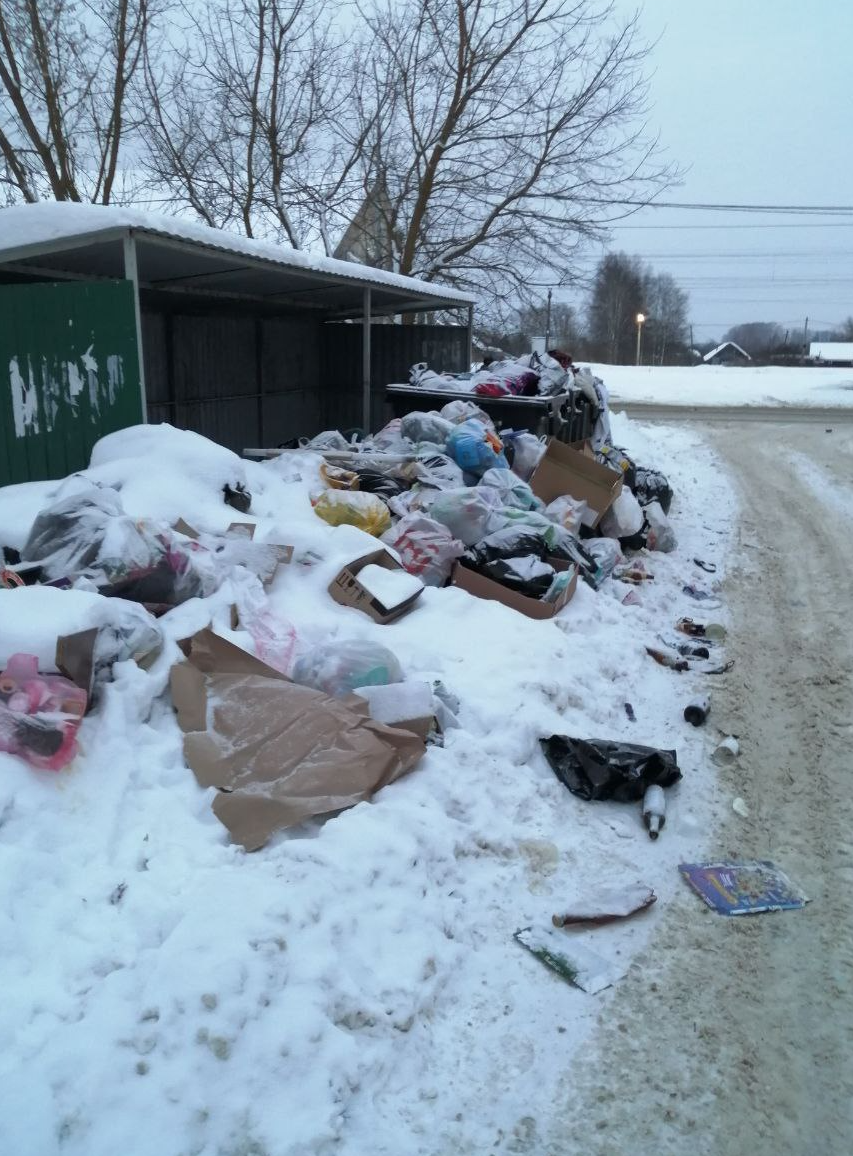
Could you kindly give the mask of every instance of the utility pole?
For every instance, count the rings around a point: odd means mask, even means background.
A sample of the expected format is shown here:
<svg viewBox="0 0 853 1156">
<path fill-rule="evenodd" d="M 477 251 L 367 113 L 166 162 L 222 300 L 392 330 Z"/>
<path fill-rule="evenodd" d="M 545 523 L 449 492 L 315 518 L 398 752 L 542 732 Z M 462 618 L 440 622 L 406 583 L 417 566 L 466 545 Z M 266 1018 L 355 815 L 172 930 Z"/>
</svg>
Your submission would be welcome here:
<svg viewBox="0 0 853 1156">
<path fill-rule="evenodd" d="M 546 328 L 545 337 L 545 351 L 547 352 L 551 343 L 551 321 L 552 299 L 552 289 L 549 287 L 547 294 Z"/>
<path fill-rule="evenodd" d="M 806 316 L 804 327 L 803 336 L 802 359 L 802 364 L 804 364 L 807 356 L 808 344 L 808 332 L 809 318 Z"/>
</svg>

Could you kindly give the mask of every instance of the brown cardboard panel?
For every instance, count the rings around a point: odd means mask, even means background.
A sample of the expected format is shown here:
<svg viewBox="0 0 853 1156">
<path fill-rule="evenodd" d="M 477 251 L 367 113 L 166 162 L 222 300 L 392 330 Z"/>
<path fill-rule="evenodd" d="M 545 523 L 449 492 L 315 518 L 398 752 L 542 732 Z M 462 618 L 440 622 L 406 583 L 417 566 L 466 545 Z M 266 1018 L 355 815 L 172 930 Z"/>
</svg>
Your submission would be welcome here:
<svg viewBox="0 0 853 1156">
<path fill-rule="evenodd" d="M 530 479 L 530 485 L 534 493 L 547 504 L 564 494 L 587 502 L 591 513 L 584 521 L 589 526 L 597 525 L 599 520 L 622 490 L 623 478 L 614 471 L 575 449 L 551 438 L 545 454 Z"/>
<path fill-rule="evenodd" d="M 367 565 L 374 564 L 390 570 L 402 570 L 400 563 L 386 550 L 381 549 L 371 552 L 351 562 L 340 571 L 327 589 L 334 601 L 341 605 L 361 610 L 379 624 L 389 624 L 410 610 L 423 591 L 418 591 L 399 605 L 390 610 L 364 588 L 358 580 L 357 574 Z"/>
<path fill-rule="evenodd" d="M 552 618 L 573 598 L 577 585 L 577 570 L 566 590 L 556 602 L 548 602 L 528 597 L 457 563 L 454 568 L 451 584 L 479 598 L 496 601 L 533 619 L 544 620 Z M 564 563 L 561 567 L 553 558 L 548 561 L 557 569 L 566 569 L 570 563 Z"/>
<path fill-rule="evenodd" d="M 212 807 L 235 841 L 252 851 L 264 845 L 276 830 L 292 826 L 310 817 L 335 812 L 371 797 L 376 791 L 412 769 L 426 750 L 422 737 L 399 727 L 384 726 L 370 718 L 366 701 L 354 695 L 340 700 L 297 684 L 207 629 L 188 640 L 188 660 L 175 666 L 171 673 L 172 697 L 184 736 L 184 754 L 200 785 L 219 788 Z"/>
</svg>

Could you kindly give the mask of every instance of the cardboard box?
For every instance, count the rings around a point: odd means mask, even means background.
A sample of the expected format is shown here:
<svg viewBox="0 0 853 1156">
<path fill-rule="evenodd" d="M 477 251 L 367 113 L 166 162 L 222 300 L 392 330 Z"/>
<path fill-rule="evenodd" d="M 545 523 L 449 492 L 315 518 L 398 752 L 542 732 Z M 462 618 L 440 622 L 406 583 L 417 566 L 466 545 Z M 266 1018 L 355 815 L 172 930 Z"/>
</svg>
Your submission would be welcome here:
<svg viewBox="0 0 853 1156">
<path fill-rule="evenodd" d="M 218 788 L 212 809 L 236 842 L 253 851 L 264 845 L 273 833 L 315 816 L 334 813 L 367 799 L 384 786 L 410 771 L 425 753 L 424 738 L 404 728 L 381 724 L 370 717 L 367 700 L 354 694 L 338 699 L 295 683 L 251 655 L 206 629 L 182 644 L 187 659 L 171 669 L 172 698 L 184 736 L 184 755 L 200 786 Z"/>
<path fill-rule="evenodd" d="M 338 604 L 363 611 L 379 624 L 388 624 L 395 621 L 410 610 L 423 591 L 418 591 L 398 605 L 390 609 L 386 607 L 368 591 L 364 587 L 358 580 L 358 574 L 367 565 L 374 564 L 389 570 L 403 570 L 404 568 L 387 550 L 381 549 L 371 552 L 351 562 L 340 571 L 328 588 L 329 594 Z"/>
<path fill-rule="evenodd" d="M 574 574 L 567 588 L 555 602 L 547 602 L 526 596 L 507 587 L 456 562 L 450 584 L 479 598 L 496 601 L 533 619 L 546 620 L 554 617 L 573 598 L 577 585 L 578 575 L 577 568 L 567 561 L 548 558 L 547 560 L 557 571 L 564 571 L 570 567 L 574 568 Z"/>
<path fill-rule="evenodd" d="M 623 477 L 587 455 L 552 438 L 549 442 L 546 452 L 530 479 L 530 485 L 533 492 L 547 504 L 565 494 L 588 503 L 589 511 L 583 520 L 585 525 L 594 527 L 622 490 Z"/>
</svg>

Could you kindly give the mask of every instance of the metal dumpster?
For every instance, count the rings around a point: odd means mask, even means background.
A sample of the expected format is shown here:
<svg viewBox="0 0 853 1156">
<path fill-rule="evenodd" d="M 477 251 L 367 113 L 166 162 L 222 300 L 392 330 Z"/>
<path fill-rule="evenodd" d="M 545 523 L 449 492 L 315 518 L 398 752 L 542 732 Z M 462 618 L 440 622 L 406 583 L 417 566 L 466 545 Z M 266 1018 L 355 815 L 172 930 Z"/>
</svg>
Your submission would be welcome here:
<svg viewBox="0 0 853 1156">
<path fill-rule="evenodd" d="M 386 386 L 386 399 L 391 406 L 395 417 L 401 417 L 415 410 L 438 410 L 449 401 L 457 399 L 473 402 L 490 416 L 498 430 L 503 429 L 528 430 L 538 436 L 547 435 L 567 443 L 579 441 L 590 435 L 594 422 L 593 408 L 582 391 L 575 389 L 557 395 L 524 397 L 520 396 L 484 397 L 468 391 L 431 390 L 420 387 L 400 384 Z"/>
</svg>

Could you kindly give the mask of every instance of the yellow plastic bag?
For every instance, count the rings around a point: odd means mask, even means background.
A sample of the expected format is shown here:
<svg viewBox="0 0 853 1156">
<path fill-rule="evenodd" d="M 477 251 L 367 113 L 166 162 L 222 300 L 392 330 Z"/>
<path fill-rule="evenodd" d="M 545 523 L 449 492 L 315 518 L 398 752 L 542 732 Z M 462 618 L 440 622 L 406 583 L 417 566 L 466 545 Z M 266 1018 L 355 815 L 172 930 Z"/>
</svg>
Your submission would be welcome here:
<svg viewBox="0 0 853 1156">
<path fill-rule="evenodd" d="M 323 481 L 329 488 L 340 490 L 359 490 L 359 478 L 356 473 L 324 462 L 320 467 L 320 474 Z"/>
<path fill-rule="evenodd" d="M 358 491 L 326 490 L 314 502 L 314 512 L 331 526 L 350 524 L 378 537 L 391 527 L 390 511 L 381 498 L 371 493 Z"/>
</svg>

